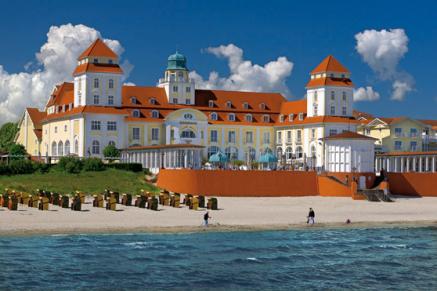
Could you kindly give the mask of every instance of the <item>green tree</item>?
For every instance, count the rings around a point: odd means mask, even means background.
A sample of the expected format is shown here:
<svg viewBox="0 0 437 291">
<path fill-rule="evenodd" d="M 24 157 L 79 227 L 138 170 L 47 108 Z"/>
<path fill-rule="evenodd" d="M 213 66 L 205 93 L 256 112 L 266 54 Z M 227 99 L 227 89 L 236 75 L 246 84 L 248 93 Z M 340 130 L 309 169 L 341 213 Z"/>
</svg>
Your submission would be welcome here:
<svg viewBox="0 0 437 291">
<path fill-rule="evenodd" d="M 17 123 L 8 122 L 8 123 L 3 124 L 0 129 L 0 150 L 7 151 L 9 150 L 9 147 L 13 145 L 15 136 L 18 131 L 18 127 Z"/>
<path fill-rule="evenodd" d="M 110 161 L 108 162 L 112 162 L 114 159 L 112 158 L 119 158 L 120 156 L 120 150 L 118 149 L 113 145 L 108 145 L 104 148 L 103 153 L 104 157 Z"/>
<path fill-rule="evenodd" d="M 10 155 L 15 157 L 11 158 L 15 160 L 24 159 L 27 154 L 26 150 L 24 146 L 20 144 L 12 144 L 9 148 L 9 155 Z"/>
</svg>

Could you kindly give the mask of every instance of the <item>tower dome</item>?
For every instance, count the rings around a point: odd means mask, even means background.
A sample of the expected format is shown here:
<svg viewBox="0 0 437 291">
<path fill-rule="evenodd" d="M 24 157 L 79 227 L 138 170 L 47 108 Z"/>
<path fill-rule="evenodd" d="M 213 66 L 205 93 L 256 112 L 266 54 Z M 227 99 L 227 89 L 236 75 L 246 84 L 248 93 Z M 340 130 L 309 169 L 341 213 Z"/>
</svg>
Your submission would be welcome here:
<svg viewBox="0 0 437 291">
<path fill-rule="evenodd" d="M 171 55 L 168 57 L 168 61 L 167 70 L 187 70 L 186 63 L 186 57 L 178 52 L 175 52 L 177 53 Z"/>
</svg>

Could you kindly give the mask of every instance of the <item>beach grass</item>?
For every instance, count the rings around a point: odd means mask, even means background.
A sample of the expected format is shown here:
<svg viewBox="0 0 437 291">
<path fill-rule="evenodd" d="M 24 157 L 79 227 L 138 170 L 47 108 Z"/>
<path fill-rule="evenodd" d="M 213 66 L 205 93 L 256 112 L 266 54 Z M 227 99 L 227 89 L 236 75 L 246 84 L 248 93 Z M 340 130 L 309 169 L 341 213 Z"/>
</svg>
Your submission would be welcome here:
<svg viewBox="0 0 437 291">
<path fill-rule="evenodd" d="M 59 171 L 52 171 L 43 174 L 39 173 L 7 176 L 0 176 L 0 189 L 3 190 L 5 188 L 32 193 L 37 189 L 42 189 L 63 194 L 67 194 L 78 190 L 90 195 L 94 194 L 101 193 L 106 189 L 108 189 L 122 193 L 126 193 L 137 194 L 141 189 L 152 192 L 157 192 L 158 188 L 144 181 L 144 172 L 136 173 L 128 171 L 113 169 L 106 169 L 105 171 L 93 172 L 82 172 L 78 174 L 70 174 Z"/>
</svg>

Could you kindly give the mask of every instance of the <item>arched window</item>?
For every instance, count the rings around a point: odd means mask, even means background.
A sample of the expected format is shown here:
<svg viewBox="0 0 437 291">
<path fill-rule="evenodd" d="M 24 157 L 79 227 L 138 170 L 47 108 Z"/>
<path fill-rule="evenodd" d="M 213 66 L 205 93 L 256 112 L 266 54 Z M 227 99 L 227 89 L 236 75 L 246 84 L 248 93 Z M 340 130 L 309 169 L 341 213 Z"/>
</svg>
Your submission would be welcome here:
<svg viewBox="0 0 437 291">
<path fill-rule="evenodd" d="M 94 140 L 92 143 L 92 154 L 98 155 L 99 153 L 100 155 L 100 143 L 98 141 Z"/>
<path fill-rule="evenodd" d="M 246 159 L 250 160 L 251 161 L 255 161 L 256 159 L 256 150 L 252 147 L 248 147 L 246 153 Z"/>
<path fill-rule="evenodd" d="M 157 102 L 155 98 L 150 98 L 149 100 L 150 104 L 155 105 L 156 105 Z"/>
<path fill-rule="evenodd" d="M 238 159 L 238 149 L 235 147 L 228 147 L 225 149 L 225 153 L 229 161 L 236 160 Z"/>
<path fill-rule="evenodd" d="M 311 157 L 314 158 L 316 157 L 316 148 L 313 144 L 311 147 Z"/>
<path fill-rule="evenodd" d="M 288 160 L 292 159 L 292 149 L 291 147 L 287 147 L 285 153 L 287 161 Z"/>
<path fill-rule="evenodd" d="M 228 108 L 232 108 L 232 102 L 231 101 L 227 101 L 226 103 L 226 107 Z"/>
<path fill-rule="evenodd" d="M 235 121 L 235 114 L 234 113 L 230 113 L 228 116 L 228 120 L 231 121 Z"/>
<path fill-rule="evenodd" d="M 51 155 L 53 156 L 57 156 L 57 144 L 54 140 L 52 143 L 51 151 Z"/>
<path fill-rule="evenodd" d="M 276 155 L 278 158 L 279 160 L 282 156 L 283 150 L 282 152 L 282 147 L 277 147 L 276 151 Z"/>
<path fill-rule="evenodd" d="M 210 156 L 217 153 L 219 150 L 220 149 L 216 146 L 212 146 L 208 147 L 208 160 Z"/>
<path fill-rule="evenodd" d="M 245 118 L 246 120 L 246 122 L 252 122 L 252 115 L 250 114 L 246 114 Z"/>
<path fill-rule="evenodd" d="M 265 103 L 262 103 L 259 105 L 261 110 L 265 110 L 266 108 L 266 107 Z"/>
<path fill-rule="evenodd" d="M 140 116 L 140 111 L 138 110 L 133 110 L 132 112 L 132 116 L 136 118 L 139 118 Z"/>
<path fill-rule="evenodd" d="M 108 84 L 109 89 L 113 89 L 114 87 L 114 83 L 113 79 L 109 79 Z"/>
<path fill-rule="evenodd" d="M 115 147 L 116 145 L 117 144 L 113 141 L 109 141 L 108 144 L 108 145 L 113 146 Z"/>
<path fill-rule="evenodd" d="M 159 118 L 159 111 L 157 110 L 153 110 L 152 113 L 152 118 Z"/>
<path fill-rule="evenodd" d="M 299 146 L 296 148 L 295 155 L 296 153 L 296 158 L 300 159 L 301 158 L 303 157 L 303 153 L 302 148 L 303 147 Z"/>
<path fill-rule="evenodd" d="M 195 138 L 196 136 L 194 132 L 190 129 L 184 129 L 181 133 L 181 138 Z"/>
<path fill-rule="evenodd" d="M 66 156 L 70 155 L 70 150 L 71 152 L 70 148 L 70 144 L 69 140 L 66 140 L 65 145 L 65 151 L 64 151 Z"/>
<path fill-rule="evenodd" d="M 215 120 L 214 121 L 218 120 L 218 118 L 217 113 L 213 112 L 210 114 L 210 116 L 211 120 Z"/>
<path fill-rule="evenodd" d="M 61 141 L 59 141 L 58 146 L 58 156 L 63 156 L 63 151 L 64 153 L 63 148 L 63 142 Z"/>
<path fill-rule="evenodd" d="M 137 104 L 137 98 L 135 97 L 131 97 L 130 100 L 131 104 Z"/>
<path fill-rule="evenodd" d="M 96 78 L 94 80 L 94 88 L 99 88 L 99 80 L 100 79 Z"/>
<path fill-rule="evenodd" d="M 75 139 L 74 144 L 74 153 L 77 154 L 79 153 L 79 143 L 78 139 Z"/>
</svg>

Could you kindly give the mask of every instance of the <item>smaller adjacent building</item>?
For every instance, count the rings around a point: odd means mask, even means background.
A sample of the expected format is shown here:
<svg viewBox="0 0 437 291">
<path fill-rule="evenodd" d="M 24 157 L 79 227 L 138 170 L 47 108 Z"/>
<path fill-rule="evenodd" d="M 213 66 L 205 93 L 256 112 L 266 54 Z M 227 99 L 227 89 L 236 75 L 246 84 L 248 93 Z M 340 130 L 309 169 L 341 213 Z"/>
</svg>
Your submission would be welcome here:
<svg viewBox="0 0 437 291">
<path fill-rule="evenodd" d="M 18 127 L 19 129 L 15 137 L 15 143 L 23 145 L 30 156 L 41 156 L 42 132 L 42 121 L 46 116 L 46 112 L 42 112 L 35 108 L 26 108 L 23 114 L 18 123 Z"/>
</svg>

